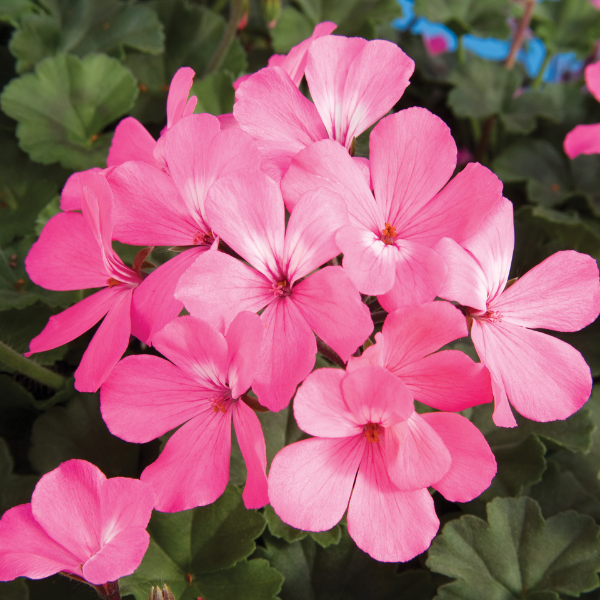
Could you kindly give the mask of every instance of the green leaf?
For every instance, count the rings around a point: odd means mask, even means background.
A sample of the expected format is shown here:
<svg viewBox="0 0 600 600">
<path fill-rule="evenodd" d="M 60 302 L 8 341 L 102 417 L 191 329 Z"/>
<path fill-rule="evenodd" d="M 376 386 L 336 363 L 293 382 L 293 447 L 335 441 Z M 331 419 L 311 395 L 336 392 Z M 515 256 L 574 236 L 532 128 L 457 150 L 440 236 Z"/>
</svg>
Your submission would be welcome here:
<svg viewBox="0 0 600 600">
<path fill-rule="evenodd" d="M 155 12 L 149 6 L 116 0 L 39 0 L 47 12 L 39 14 L 26 14 L 21 17 L 17 31 L 13 34 L 9 46 L 12 53 L 17 59 L 17 71 L 21 73 L 32 70 L 36 64 L 45 58 L 60 53 L 70 53 L 82 57 L 91 53 L 105 53 L 124 59 L 124 47 L 156 55 L 164 52 L 164 36 L 161 24 Z"/>
<path fill-rule="evenodd" d="M 100 414 L 98 396 L 93 394 L 80 394 L 69 401 L 65 406 L 50 408 L 34 422 L 31 439 L 32 446 L 29 455 L 32 466 L 41 473 L 49 472 L 67 460 L 75 458 L 87 460 L 100 468 L 107 477 L 121 476 L 130 477 L 139 477 L 138 461 L 139 457 L 139 445 L 130 444 L 110 434 Z"/>
<path fill-rule="evenodd" d="M 596 217 L 600 217 L 600 154 L 592 155 L 581 155 L 570 161 L 571 171 L 577 191 L 583 193 L 587 200 L 591 209 Z"/>
<path fill-rule="evenodd" d="M 439 588 L 437 597 L 441 600 L 460 598 L 464 600 L 506 600 L 551 598 L 554 593 L 575 596 L 598 587 L 599 581 L 596 572 L 600 567 L 600 542 L 598 538 L 599 529 L 591 518 L 573 512 L 561 513 L 545 521 L 536 502 L 529 498 L 498 498 L 487 505 L 487 522 L 475 516 L 467 515 L 448 523 L 432 544 L 427 562 L 428 568 L 458 580 Z"/>
<path fill-rule="evenodd" d="M 190 91 L 190 95 L 196 95 L 198 102 L 194 112 L 199 113 L 209 113 L 217 116 L 223 114 L 232 113 L 235 96 L 235 91 L 233 87 L 233 76 L 229 73 L 221 72 L 217 72 L 195 81 Z"/>
<path fill-rule="evenodd" d="M 265 519 L 258 511 L 245 509 L 240 489 L 230 486 L 220 498 L 211 505 L 177 513 L 154 513 L 148 528 L 151 538 L 150 546 L 140 566 L 134 574 L 121 580 L 122 596 L 130 592 L 139 600 L 146 600 L 151 586 L 167 582 L 178 599 L 203 597 L 207 600 L 226 598 L 243 598 L 270 599 L 278 593 L 282 581 L 281 576 L 264 561 L 244 560 L 255 551 L 255 540 L 265 529 Z M 247 586 L 248 596 L 242 593 L 243 586 Z"/>
<path fill-rule="evenodd" d="M 558 124 L 563 118 L 563 106 L 562 87 L 557 84 L 546 84 L 542 90 L 529 89 L 525 90 L 515 98 L 509 100 L 500 116 L 508 132 L 526 135 L 534 131 L 537 125 L 538 118 L 543 118 Z"/>
<path fill-rule="evenodd" d="M 510 70 L 505 69 L 501 64 L 485 60 L 469 53 L 466 62 L 458 64 L 448 78 L 449 82 L 455 86 L 448 96 L 448 104 L 456 116 L 461 117 L 484 118 L 500 113 L 504 105 L 513 95 L 517 88 L 521 85 L 523 78 L 521 71 L 517 68 Z"/>
<path fill-rule="evenodd" d="M 310 36 L 313 32 L 314 26 L 317 20 L 312 20 L 308 18 L 302 13 L 291 7 L 285 7 L 281 13 L 274 28 L 271 31 L 271 37 L 274 49 L 276 53 L 285 54 L 289 52 L 291 48 Z"/>
<path fill-rule="evenodd" d="M 14 463 L 8 446 L 4 439 L 0 438 L 0 515 L 10 508 L 22 504 L 30 502 L 32 492 L 39 478 L 33 475 L 19 475 L 13 474 Z M 2 594 L 2 589 L 0 586 L 0 597 L 5 598 Z"/>
<path fill-rule="evenodd" d="M 33 12 L 39 11 L 39 7 L 35 3 L 30 0 L 3 0 L 0 6 L 0 22 L 5 22 L 10 23 L 13 27 L 18 27 L 21 19 L 23 16 Z"/>
<path fill-rule="evenodd" d="M 20 578 L 13 581 L 5 583 L 0 583 L 0 597 L 4 600 L 29 600 L 29 592 L 25 580 Z"/>
<path fill-rule="evenodd" d="M 69 579 L 61 575 L 56 575 L 52 577 L 40 580 L 27 580 L 27 585 L 29 589 L 29 600 L 98 600 L 98 595 L 94 588 L 86 584 Z"/>
<path fill-rule="evenodd" d="M 100 133 L 106 126 L 125 114 L 132 108 L 138 93 L 136 82 L 130 71 L 116 60 L 104 55 L 91 54 L 82 59 L 71 55 L 61 55 L 45 59 L 36 66 L 35 73 L 26 74 L 12 81 L 3 90 L 0 100 L 3 111 L 18 122 L 17 133 L 21 148 L 29 153 L 32 160 L 46 164 L 59 162 L 66 168 L 84 170 L 94 166 L 104 166 L 112 135 Z"/>
<path fill-rule="evenodd" d="M 526 139 L 520 141 L 504 150 L 495 160 L 493 166 L 494 171 L 504 183 L 519 182 L 525 181 L 528 196 L 531 202 L 549 207 L 562 203 L 571 192 L 565 161 L 561 153 L 551 144 L 545 140 L 533 139 Z"/>
</svg>

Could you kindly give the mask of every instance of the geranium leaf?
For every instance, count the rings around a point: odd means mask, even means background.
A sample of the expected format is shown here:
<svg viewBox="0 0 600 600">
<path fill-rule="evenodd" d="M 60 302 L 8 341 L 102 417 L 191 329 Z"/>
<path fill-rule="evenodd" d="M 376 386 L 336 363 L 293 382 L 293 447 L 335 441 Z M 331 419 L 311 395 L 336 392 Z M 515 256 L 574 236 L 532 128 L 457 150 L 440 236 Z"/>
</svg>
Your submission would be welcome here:
<svg viewBox="0 0 600 600">
<path fill-rule="evenodd" d="M 19 475 L 13 474 L 14 463 L 7 444 L 3 438 L 0 438 L 0 515 L 10 508 L 20 504 L 30 502 L 32 492 L 37 482 L 38 477 L 34 475 Z M 4 598 L 4 596 L 0 594 L 0 597 Z"/>
</svg>

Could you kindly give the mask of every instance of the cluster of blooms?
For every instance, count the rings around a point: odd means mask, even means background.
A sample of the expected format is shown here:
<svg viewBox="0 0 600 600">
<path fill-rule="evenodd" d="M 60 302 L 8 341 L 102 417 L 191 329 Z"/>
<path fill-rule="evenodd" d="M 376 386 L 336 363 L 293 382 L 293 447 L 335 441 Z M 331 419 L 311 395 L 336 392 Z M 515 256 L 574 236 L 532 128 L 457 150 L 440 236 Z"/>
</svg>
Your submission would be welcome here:
<svg viewBox="0 0 600 600">
<path fill-rule="evenodd" d="M 194 72 L 184 67 L 174 76 L 167 104 L 167 126 L 156 142 L 137 120 L 128 117 L 117 126 L 106 169 L 74 174 L 63 190 L 60 213 L 48 222 L 25 262 L 33 282 L 53 290 L 102 289 L 54 317 L 31 343 L 31 353 L 51 349 L 76 338 L 104 317 L 76 372 L 76 387 L 83 391 L 101 390 L 101 414 L 113 435 L 142 444 L 177 428 L 157 460 L 143 471 L 140 484 L 152 487 L 155 510 L 173 512 L 213 503 L 227 487 L 232 423 L 248 470 L 243 499 L 249 509 L 270 503 L 283 521 L 301 530 L 322 531 L 333 527 L 347 513 L 348 531 L 361 549 L 380 561 L 407 561 L 426 549 L 440 527 L 428 486 L 452 501 L 468 502 L 488 487 L 496 471 L 496 461 L 483 435 L 458 411 L 495 400 L 494 420 L 499 427 L 517 425 L 509 404 L 526 417 L 540 421 L 565 419 L 588 400 L 593 380 L 581 355 L 567 343 L 533 329 L 575 331 L 594 321 L 600 310 L 598 267 L 591 257 L 572 251 L 558 252 L 514 282 L 507 282 L 514 245 L 513 213 L 495 174 L 473 162 L 454 177 L 457 150 L 448 126 L 426 109 L 412 108 L 387 116 L 409 83 L 414 64 L 394 43 L 330 35 L 335 26 L 326 22 L 286 57 L 275 57 L 268 67 L 238 82 L 233 115 L 193 114 L 196 98 L 187 99 Z M 267 478 L 264 436 L 254 408 L 285 409 L 295 393 L 293 408 L 299 427 L 312 437 L 285 447 L 274 459 Z M 113 543 L 104 534 L 83 552 L 64 542 L 70 558 L 44 569 L 26 570 L 28 547 L 0 571 L 0 579 L 45 576 L 53 569 L 79 573 L 94 583 L 92 563 Z M 112 239 L 130 245 L 174 247 L 177 255 L 149 273 L 149 248 L 139 253 L 132 267 L 125 266 L 111 247 Z M 53 543 L 63 540 L 35 505 L 51 475 L 46 475 L 33 496 L 33 515 Z M 1 525 L 13 532 L 31 522 L 31 508 L 18 507 L 6 513 Z M 145 354 L 121 358 L 132 334 L 167 358 Z M 442 346 L 469 334 L 482 362 Z M 360 350 L 375 328 L 370 307 L 380 305 L 388 314 L 373 346 Z M 318 344 L 347 367 L 313 370 Z M 375 123 L 370 136 L 370 159 L 354 157 L 355 139 Z M 133 559 L 122 560 L 112 579 L 133 570 Z M 422 414 L 415 411 L 415 400 L 436 410 Z M 57 520 L 67 500 L 55 494 Z M 312 102 L 298 89 L 305 76 Z"/>
</svg>

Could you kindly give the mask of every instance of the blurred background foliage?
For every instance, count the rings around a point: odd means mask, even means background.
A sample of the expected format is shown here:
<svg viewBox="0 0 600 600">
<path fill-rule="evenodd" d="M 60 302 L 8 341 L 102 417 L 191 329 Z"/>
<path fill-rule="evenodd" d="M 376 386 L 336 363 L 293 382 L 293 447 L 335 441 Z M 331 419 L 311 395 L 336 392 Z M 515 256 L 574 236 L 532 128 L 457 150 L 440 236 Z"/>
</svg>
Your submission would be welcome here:
<svg viewBox="0 0 600 600">
<path fill-rule="evenodd" d="M 459 169 L 476 159 L 499 175 L 516 214 L 516 247 L 512 276 L 519 276 L 557 250 L 574 249 L 600 259 L 600 155 L 568 159 L 561 148 L 564 137 L 576 124 L 600 122 L 600 106 L 584 87 L 583 67 L 599 58 L 600 12 L 590 0 L 541 0 L 535 3 L 530 24 L 513 68 L 505 62 L 518 26 L 531 1 L 525 0 L 149 0 L 0 0 L 0 305 L 0 512 L 28 500 L 38 477 L 69 458 L 86 458 L 110 476 L 137 476 L 160 452 L 160 441 L 142 445 L 128 444 L 110 435 L 101 419 L 97 395 L 76 393 L 71 378 L 93 331 L 63 347 L 25 359 L 21 355 L 51 316 L 82 298 L 85 292 L 49 292 L 30 282 L 23 261 L 45 222 L 59 210 L 59 193 L 71 172 L 104 165 L 115 126 L 126 114 L 136 116 L 157 138 L 165 122 L 165 104 L 170 79 L 181 65 L 196 71 L 197 112 L 229 113 L 234 102 L 233 80 L 264 67 L 272 53 L 284 53 L 311 34 L 315 24 L 328 19 L 338 24 L 336 34 L 394 41 L 417 63 L 412 82 L 394 110 L 422 105 L 448 122 L 459 149 Z M 473 408 L 466 414 L 484 432 L 498 459 L 498 474 L 489 491 L 464 506 L 433 496 L 444 528 L 428 552 L 406 564 L 378 564 L 355 547 L 343 522 L 327 533 L 307 534 L 283 524 L 271 509 L 245 511 L 239 494 L 246 475 L 239 448 L 232 455 L 230 489 L 215 505 L 173 515 L 155 513 L 149 529 L 153 542 L 138 572 L 120 582 L 124 597 L 146 600 L 151 585 L 170 584 L 178 600 L 264 599 L 301 600 L 401 599 L 546 600 L 574 597 L 599 600 L 600 522 L 600 386 L 586 407 L 566 421 L 539 425 L 520 418 L 517 430 L 494 429 L 489 406 Z M 0 583 L 1 600 L 75 600 L 95 597 L 92 589 L 58 576 L 47 580 Z M 261 414 L 269 461 L 280 448 L 302 437 L 289 411 Z M 596 323 L 577 333 L 555 334 L 582 351 L 596 379 L 600 376 L 600 326 Z M 125 261 L 131 263 L 137 249 L 114 244 Z M 357 154 L 368 157 L 368 132 L 358 139 Z M 154 249 L 153 261 L 159 264 L 170 257 L 166 248 Z M 129 353 L 151 352 L 132 337 Z M 463 339 L 452 346 L 473 355 L 471 343 Z M 333 366 L 320 356 L 317 366 Z"/>
</svg>

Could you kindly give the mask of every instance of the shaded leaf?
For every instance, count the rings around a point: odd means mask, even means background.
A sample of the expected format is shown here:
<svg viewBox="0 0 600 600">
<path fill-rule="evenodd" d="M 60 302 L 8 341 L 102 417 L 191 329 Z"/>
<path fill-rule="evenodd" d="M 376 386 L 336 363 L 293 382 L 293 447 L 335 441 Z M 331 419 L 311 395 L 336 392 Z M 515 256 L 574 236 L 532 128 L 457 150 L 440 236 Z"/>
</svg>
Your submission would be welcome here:
<svg viewBox="0 0 600 600">
<path fill-rule="evenodd" d="M 233 86 L 233 76 L 229 73 L 219 72 L 208 75 L 202 79 L 195 81 L 190 92 L 191 95 L 195 95 L 198 99 L 195 111 L 197 113 L 209 113 L 216 116 L 229 113 L 232 113 L 235 96 L 235 92 Z"/>
<path fill-rule="evenodd" d="M 8 583 L 0 582 L 0 597 L 4 600 L 29 600 L 29 593 L 28 588 L 24 579 L 17 579 Z"/>
<path fill-rule="evenodd" d="M 3 0 L 0 6 L 0 22 L 5 22 L 9 23 L 15 27 L 19 25 L 20 21 L 23 16 L 33 12 L 39 11 L 39 7 L 35 3 L 30 0 Z"/>
<path fill-rule="evenodd" d="M 27 580 L 27 585 L 29 589 L 29 600 L 98 600 L 98 595 L 92 587 L 84 583 L 72 580 L 60 575 L 54 576 L 40 580 Z"/>
<path fill-rule="evenodd" d="M 570 164 L 576 190 L 584 194 L 595 216 L 600 217 L 600 155 L 595 154 L 593 155 L 581 155 L 572 160 Z"/>
<path fill-rule="evenodd" d="M 273 47 L 276 53 L 283 54 L 287 54 L 291 48 L 310 36 L 312 34 L 314 26 L 320 20 L 319 16 L 309 18 L 297 10 L 289 6 L 284 8 L 279 17 L 274 28 L 271 31 L 271 36 Z M 314 12 L 309 8 L 309 14 Z M 320 6 L 317 13 L 320 14 Z M 313 3 L 303 3 L 309 5 Z"/>
<path fill-rule="evenodd" d="M 500 116 L 508 132 L 526 135 L 530 133 L 536 128 L 538 119 L 543 118 L 558 123 L 563 119 L 563 106 L 562 87 L 557 84 L 547 84 L 541 90 L 529 89 L 525 90 L 515 98 L 509 100 Z"/>
<path fill-rule="evenodd" d="M 10 508 L 20 504 L 28 503 L 31 499 L 31 495 L 39 477 L 33 475 L 19 475 L 13 474 L 14 463 L 8 446 L 4 439 L 0 438 L 0 515 Z M 0 597 L 4 598 L 2 589 L 0 586 Z"/>
</svg>

